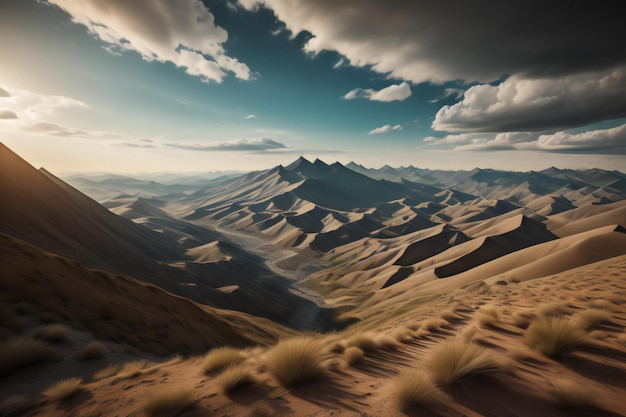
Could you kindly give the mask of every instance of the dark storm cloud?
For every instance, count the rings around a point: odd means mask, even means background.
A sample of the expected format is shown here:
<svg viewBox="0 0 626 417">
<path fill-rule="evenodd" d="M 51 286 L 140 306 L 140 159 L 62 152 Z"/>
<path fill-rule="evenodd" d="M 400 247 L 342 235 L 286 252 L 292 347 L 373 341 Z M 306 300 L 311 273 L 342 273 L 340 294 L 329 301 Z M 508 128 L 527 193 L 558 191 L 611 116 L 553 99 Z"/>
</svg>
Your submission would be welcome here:
<svg viewBox="0 0 626 417">
<path fill-rule="evenodd" d="M 416 82 L 431 81 L 439 83 L 457 79 L 468 81 L 491 82 L 505 75 L 516 74 L 526 77 L 554 77 L 602 70 L 626 63 L 626 44 L 623 40 L 623 15 L 607 4 L 591 4 L 587 2 L 505 1 L 465 1 L 347 0 L 339 2 L 335 0 L 266 0 L 261 3 L 274 10 L 277 16 L 293 34 L 308 30 L 313 36 L 304 47 L 308 52 L 317 53 L 323 50 L 334 50 L 345 56 L 352 66 L 371 66 L 374 70 L 397 78 Z M 251 10 L 260 2 L 252 0 L 239 0 L 242 4 Z"/>
</svg>

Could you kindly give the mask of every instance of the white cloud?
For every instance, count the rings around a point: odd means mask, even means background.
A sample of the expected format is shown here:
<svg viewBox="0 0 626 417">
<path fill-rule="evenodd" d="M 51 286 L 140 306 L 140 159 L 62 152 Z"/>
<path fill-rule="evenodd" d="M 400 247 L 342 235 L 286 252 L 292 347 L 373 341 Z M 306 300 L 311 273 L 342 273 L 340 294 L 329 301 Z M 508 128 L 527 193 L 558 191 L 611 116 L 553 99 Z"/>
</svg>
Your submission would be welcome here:
<svg viewBox="0 0 626 417">
<path fill-rule="evenodd" d="M 15 113 L 19 119 L 34 120 L 40 120 L 44 117 L 50 116 L 62 109 L 76 107 L 89 107 L 86 103 L 80 100 L 64 96 L 54 95 L 46 95 L 24 90 L 7 88 L 2 90 L 7 94 L 0 95 L 0 106 Z"/>
<path fill-rule="evenodd" d="M 166 143 L 165 146 L 173 148 L 196 151 L 214 152 L 217 151 L 264 151 L 284 149 L 288 148 L 284 144 L 268 138 L 253 138 L 245 139 L 222 142 L 216 142 L 209 144 L 194 144 L 172 143 Z"/>
<path fill-rule="evenodd" d="M 626 66 L 598 73 L 589 73 L 558 78 L 529 79 L 513 75 L 497 86 L 485 84 L 474 86 L 466 91 L 463 100 L 450 106 L 444 106 L 437 113 L 432 127 L 437 130 L 452 132 L 462 131 L 489 132 L 543 130 L 581 126 L 608 119 L 626 117 Z"/>
<path fill-rule="evenodd" d="M 372 130 L 367 134 L 372 135 L 387 133 L 393 131 L 397 131 L 402 130 L 402 126 L 400 125 L 396 125 L 392 126 L 388 124 L 384 125 L 384 126 L 376 128 Z"/>
<path fill-rule="evenodd" d="M 3 109 L 0 113 L 0 129 L 12 132 L 23 132 L 62 137 L 79 137 L 89 139 L 120 139 L 123 135 L 113 132 L 85 130 L 67 126 L 50 120 L 56 118 L 62 110 L 73 108 L 84 108 L 89 107 L 85 102 L 65 96 L 40 94 L 26 90 L 21 90 L 9 88 L 4 89 L 0 88 L 5 94 L 0 94 L 0 105 Z"/>
<path fill-rule="evenodd" d="M 452 97 L 456 100 L 460 99 L 464 94 L 465 90 L 464 89 L 456 88 L 446 88 L 440 96 L 432 100 L 429 100 L 429 102 L 434 103 L 436 103 L 449 98 Z"/>
<path fill-rule="evenodd" d="M 411 90 L 409 85 L 406 81 L 398 85 L 391 85 L 378 91 L 371 89 L 367 89 L 357 88 L 349 92 L 342 97 L 347 100 L 363 98 L 373 101 L 389 102 L 394 101 L 403 101 L 412 95 Z"/>
<path fill-rule="evenodd" d="M 252 114 L 248 114 L 250 115 L 245 116 L 245 119 L 250 120 L 256 119 L 257 118 L 256 115 Z"/>
<path fill-rule="evenodd" d="M 108 50 L 128 50 L 137 52 L 147 61 L 171 62 L 180 67 L 186 68 L 188 74 L 199 77 L 206 82 L 210 81 L 221 82 L 231 71 L 238 79 L 249 80 L 251 76 L 249 68 L 235 58 L 227 56 L 223 45 L 228 37 L 227 31 L 215 24 L 213 15 L 200 0 L 55 0 L 48 0 L 70 14 L 74 22 L 86 26 L 90 32 L 109 45 Z"/>
</svg>

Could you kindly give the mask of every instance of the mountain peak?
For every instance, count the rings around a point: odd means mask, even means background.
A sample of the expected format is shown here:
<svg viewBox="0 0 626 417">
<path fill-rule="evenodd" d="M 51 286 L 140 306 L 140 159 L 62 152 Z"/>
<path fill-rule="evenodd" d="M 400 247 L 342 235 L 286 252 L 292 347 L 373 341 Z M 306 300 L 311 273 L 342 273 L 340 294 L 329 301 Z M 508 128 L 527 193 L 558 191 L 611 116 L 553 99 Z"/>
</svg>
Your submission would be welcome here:
<svg viewBox="0 0 626 417">
<path fill-rule="evenodd" d="M 302 156 L 300 156 L 297 160 L 290 164 L 285 167 L 286 170 L 291 171 L 300 168 L 310 166 L 312 165 L 311 162 Z"/>
</svg>

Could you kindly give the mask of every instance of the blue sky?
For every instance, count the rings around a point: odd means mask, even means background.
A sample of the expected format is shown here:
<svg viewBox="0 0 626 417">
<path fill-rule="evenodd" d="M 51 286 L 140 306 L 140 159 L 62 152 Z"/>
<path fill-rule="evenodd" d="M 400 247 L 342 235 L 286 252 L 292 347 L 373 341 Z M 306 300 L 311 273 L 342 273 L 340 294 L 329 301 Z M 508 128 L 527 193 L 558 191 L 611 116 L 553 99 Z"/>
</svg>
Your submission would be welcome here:
<svg viewBox="0 0 626 417">
<path fill-rule="evenodd" d="M 431 168 L 470 169 L 476 166 L 518 170 L 552 167 L 623 169 L 626 150 L 626 54 L 618 13 L 582 4 L 565 9 L 540 2 L 457 2 L 337 0 L 238 0 L 134 0 L 3 0 L 0 4 L 0 96 L 0 140 L 34 164 L 58 173 L 81 171 L 135 172 L 258 169 L 289 163 L 300 155 L 332 162 L 352 160 L 371 167 L 409 165 Z"/>
</svg>

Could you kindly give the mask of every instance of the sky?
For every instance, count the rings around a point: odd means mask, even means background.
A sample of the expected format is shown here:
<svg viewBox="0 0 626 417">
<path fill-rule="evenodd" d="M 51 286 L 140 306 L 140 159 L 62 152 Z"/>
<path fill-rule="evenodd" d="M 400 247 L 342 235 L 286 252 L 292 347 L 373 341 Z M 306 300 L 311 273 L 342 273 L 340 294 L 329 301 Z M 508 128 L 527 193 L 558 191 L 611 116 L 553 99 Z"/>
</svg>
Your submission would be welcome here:
<svg viewBox="0 0 626 417">
<path fill-rule="evenodd" d="M 412 165 L 436 169 L 471 169 L 475 167 L 523 171 L 549 168 L 599 168 L 626 171 L 626 57 L 622 14 L 605 4 L 584 2 L 507 1 L 333 0 L 0 0 L 0 140 L 36 167 L 42 166 L 54 173 L 84 172 L 195 172 L 225 170 L 256 170 L 289 163 L 300 156 L 332 162 L 356 162 L 369 167 Z"/>
</svg>

